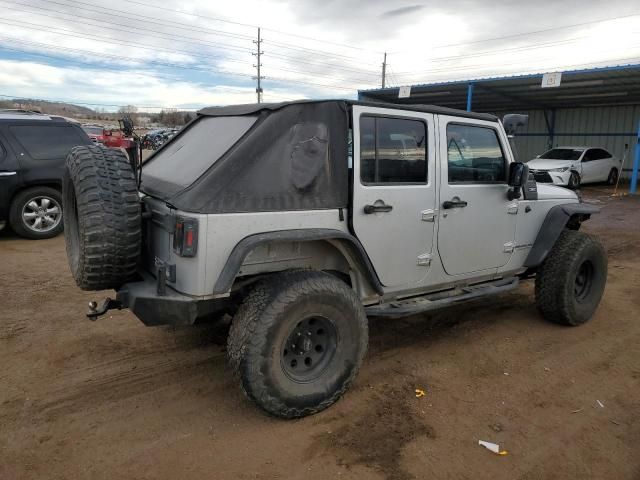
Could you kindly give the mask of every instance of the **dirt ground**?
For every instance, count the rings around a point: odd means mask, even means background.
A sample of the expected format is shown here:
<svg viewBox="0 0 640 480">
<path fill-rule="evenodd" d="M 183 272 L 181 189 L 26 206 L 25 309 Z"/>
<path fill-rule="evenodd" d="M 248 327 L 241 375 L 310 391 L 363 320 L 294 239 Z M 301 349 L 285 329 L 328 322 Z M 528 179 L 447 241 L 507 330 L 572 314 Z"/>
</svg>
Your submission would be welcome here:
<svg viewBox="0 0 640 480">
<path fill-rule="evenodd" d="M 603 207 L 603 213 L 585 224 L 585 230 L 599 234 L 609 252 L 609 277 L 604 300 L 592 321 L 579 328 L 565 328 L 544 322 L 534 308 L 531 285 L 523 285 L 511 293 L 433 314 L 394 320 L 372 319 L 369 354 L 355 384 L 335 406 L 315 416 L 288 422 L 265 416 L 244 399 L 225 367 L 223 337 L 208 325 L 188 329 L 146 328 L 126 310 L 92 323 L 83 318 L 87 302 L 104 295 L 78 290 L 69 274 L 62 236 L 46 241 L 24 241 L 4 231 L 0 238 L 0 479 L 328 479 L 548 479 L 640 479 L 640 198 L 610 198 L 603 186 L 587 190 L 585 199 Z M 497 443 L 509 453 L 500 457 L 477 445 L 480 439 Z M 416 387 L 427 391 L 421 399 L 414 395 Z"/>
</svg>

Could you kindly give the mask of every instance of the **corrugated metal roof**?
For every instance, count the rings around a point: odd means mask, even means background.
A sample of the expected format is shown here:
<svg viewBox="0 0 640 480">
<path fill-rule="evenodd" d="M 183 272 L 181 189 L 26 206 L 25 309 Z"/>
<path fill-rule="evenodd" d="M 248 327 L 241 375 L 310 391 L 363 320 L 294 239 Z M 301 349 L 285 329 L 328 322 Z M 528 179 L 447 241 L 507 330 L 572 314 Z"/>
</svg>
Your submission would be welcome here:
<svg viewBox="0 0 640 480">
<path fill-rule="evenodd" d="M 429 103 L 446 107 L 462 109 L 466 108 L 468 84 L 474 85 L 472 109 L 479 112 L 492 112 L 504 110 L 539 108 L 560 108 L 605 105 L 624 105 L 640 103 L 640 64 L 630 64 L 594 68 L 562 71 L 562 80 L 559 87 L 549 88 L 541 88 L 543 73 L 528 74 L 503 77 L 489 77 L 412 85 L 410 98 L 398 98 L 399 87 L 359 91 L 359 97 L 364 100 L 375 100 L 402 104 Z"/>
</svg>

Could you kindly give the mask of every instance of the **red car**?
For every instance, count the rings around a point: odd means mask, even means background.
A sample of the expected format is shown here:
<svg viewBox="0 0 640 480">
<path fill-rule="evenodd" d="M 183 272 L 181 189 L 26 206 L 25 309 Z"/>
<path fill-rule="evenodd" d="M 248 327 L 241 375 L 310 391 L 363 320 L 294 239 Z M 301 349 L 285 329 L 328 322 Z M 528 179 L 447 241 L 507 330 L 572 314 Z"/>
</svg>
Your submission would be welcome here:
<svg viewBox="0 0 640 480">
<path fill-rule="evenodd" d="M 127 150 L 134 147 L 134 143 L 133 138 L 127 137 L 124 134 L 121 129 L 107 129 L 99 125 L 83 125 L 82 127 L 93 142 L 103 144 L 109 148 L 115 148 Z"/>
</svg>

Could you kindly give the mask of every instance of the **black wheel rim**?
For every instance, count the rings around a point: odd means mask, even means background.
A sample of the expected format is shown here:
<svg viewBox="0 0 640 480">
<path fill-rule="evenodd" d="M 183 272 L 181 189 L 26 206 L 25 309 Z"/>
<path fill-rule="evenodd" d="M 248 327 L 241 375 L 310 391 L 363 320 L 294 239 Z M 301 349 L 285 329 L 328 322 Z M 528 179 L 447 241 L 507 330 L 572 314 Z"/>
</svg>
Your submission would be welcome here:
<svg viewBox="0 0 640 480">
<path fill-rule="evenodd" d="M 331 362 L 336 352 L 338 340 L 337 330 L 334 325 L 328 318 L 318 315 L 313 315 L 303 319 L 295 325 L 281 349 L 281 364 L 286 375 L 292 380 L 299 383 L 311 382 L 321 376 Z"/>
<path fill-rule="evenodd" d="M 580 266 L 575 279 L 574 288 L 574 293 L 575 297 L 578 302 L 584 301 L 589 295 L 593 281 L 594 271 L 594 267 L 590 261 L 585 261 Z"/>
</svg>

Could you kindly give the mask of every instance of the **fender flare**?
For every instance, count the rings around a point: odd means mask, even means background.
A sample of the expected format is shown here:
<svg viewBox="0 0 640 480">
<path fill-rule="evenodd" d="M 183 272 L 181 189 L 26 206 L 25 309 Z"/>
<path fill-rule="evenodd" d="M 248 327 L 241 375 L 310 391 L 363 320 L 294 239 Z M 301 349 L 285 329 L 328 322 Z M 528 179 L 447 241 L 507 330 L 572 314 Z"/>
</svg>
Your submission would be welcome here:
<svg viewBox="0 0 640 480">
<path fill-rule="evenodd" d="M 332 229 L 315 228 L 313 229 L 301 229 L 285 230 L 261 233 L 248 236 L 239 241 L 233 249 L 226 262 L 214 286 L 213 294 L 221 294 L 229 291 L 247 255 L 257 246 L 264 243 L 275 241 L 295 241 L 299 242 L 321 240 L 337 240 L 343 242 L 360 265 L 363 274 L 373 288 L 379 295 L 383 295 L 383 287 L 365 250 L 357 238 L 343 231 Z"/>
<path fill-rule="evenodd" d="M 569 225 L 569 228 L 575 229 L 579 228 L 580 222 L 589 219 L 591 214 L 599 213 L 600 209 L 594 206 L 582 203 L 572 203 L 570 204 L 563 204 L 552 207 L 547 214 L 541 226 L 535 241 L 525 261 L 524 266 L 529 268 L 539 266 L 544 260 L 555 244 L 560 235 L 563 230 L 572 220 L 575 216 L 577 223 Z"/>
</svg>

